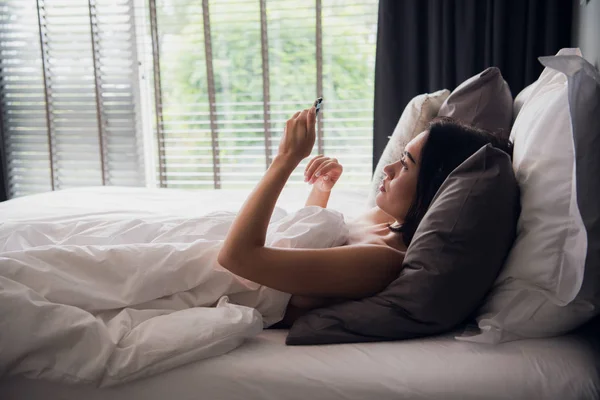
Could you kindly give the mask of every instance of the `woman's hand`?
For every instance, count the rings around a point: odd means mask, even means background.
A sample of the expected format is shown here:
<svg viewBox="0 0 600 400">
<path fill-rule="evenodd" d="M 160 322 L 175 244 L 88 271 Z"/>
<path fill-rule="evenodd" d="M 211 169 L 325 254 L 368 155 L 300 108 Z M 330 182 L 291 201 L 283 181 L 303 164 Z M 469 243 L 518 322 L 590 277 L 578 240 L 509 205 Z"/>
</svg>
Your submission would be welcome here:
<svg viewBox="0 0 600 400">
<path fill-rule="evenodd" d="M 315 139 L 315 124 L 316 118 L 315 107 L 297 112 L 286 122 L 284 133 L 279 145 L 278 156 L 291 159 L 298 163 L 303 159 L 309 156 L 314 145 Z"/>
<path fill-rule="evenodd" d="M 315 184 L 314 187 L 323 192 L 329 192 L 340 178 L 343 171 L 343 168 L 336 158 L 331 158 L 320 155 L 313 158 L 307 165 L 305 172 L 305 181 L 311 184 Z"/>
</svg>

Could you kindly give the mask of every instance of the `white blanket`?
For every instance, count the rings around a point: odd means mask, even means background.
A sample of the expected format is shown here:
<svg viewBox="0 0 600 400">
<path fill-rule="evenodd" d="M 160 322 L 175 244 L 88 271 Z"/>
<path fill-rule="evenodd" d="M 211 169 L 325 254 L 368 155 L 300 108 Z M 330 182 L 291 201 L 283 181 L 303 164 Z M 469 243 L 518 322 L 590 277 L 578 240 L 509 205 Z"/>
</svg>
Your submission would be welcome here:
<svg viewBox="0 0 600 400">
<path fill-rule="evenodd" d="M 73 216 L 64 214 L 35 221 L 5 219 L 0 226 L 0 374 L 15 374 L 66 382 L 82 382 L 107 386 L 154 374 L 183 364 L 228 352 L 283 317 L 290 295 L 254 283 L 234 275 L 220 266 L 215 259 L 235 215 L 231 212 L 216 212 L 188 219 L 161 215 L 128 218 L 108 212 Z M 347 239 L 347 230 L 341 213 L 317 207 L 306 207 L 290 215 L 278 207 L 268 228 L 267 246 L 297 248 L 323 248 L 343 245 Z"/>
</svg>

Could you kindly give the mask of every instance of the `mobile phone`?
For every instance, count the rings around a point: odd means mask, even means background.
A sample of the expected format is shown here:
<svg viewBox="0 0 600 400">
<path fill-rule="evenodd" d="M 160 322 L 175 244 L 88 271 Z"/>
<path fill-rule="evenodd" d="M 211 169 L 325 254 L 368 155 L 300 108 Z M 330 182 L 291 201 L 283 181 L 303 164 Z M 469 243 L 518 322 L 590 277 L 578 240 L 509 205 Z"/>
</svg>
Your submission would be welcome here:
<svg viewBox="0 0 600 400">
<path fill-rule="evenodd" d="M 316 108 L 316 115 L 317 117 L 322 106 L 323 99 L 324 98 L 320 97 L 316 99 L 314 103 L 314 107 Z"/>
</svg>

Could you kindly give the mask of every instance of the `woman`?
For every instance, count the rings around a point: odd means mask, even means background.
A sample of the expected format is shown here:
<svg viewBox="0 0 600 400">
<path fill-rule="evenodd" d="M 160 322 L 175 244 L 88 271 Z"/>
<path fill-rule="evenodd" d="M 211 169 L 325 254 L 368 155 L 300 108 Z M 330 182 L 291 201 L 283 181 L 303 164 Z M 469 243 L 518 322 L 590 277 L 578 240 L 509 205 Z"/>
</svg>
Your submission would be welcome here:
<svg viewBox="0 0 600 400">
<path fill-rule="evenodd" d="M 428 208 L 435 194 L 448 175 L 459 165 L 483 146 L 489 143 L 511 154 L 512 150 L 510 142 L 496 137 L 490 133 L 444 118 L 435 120 L 428 131 L 424 131 L 407 144 L 402 159 L 385 167 L 385 176 L 376 199 L 376 206 L 349 224 L 349 239 L 345 246 L 323 249 L 285 249 L 264 247 L 267 227 L 277 200 L 289 176 L 302 160 L 310 154 L 315 140 L 315 107 L 295 113 L 287 122 L 277 155 L 260 182 L 245 203 L 232 225 L 217 259 L 223 267 L 240 276 L 268 287 L 292 294 L 283 323 L 289 324 L 309 309 L 340 301 L 370 296 L 384 289 L 398 274 L 402 266 L 404 255 L 418 225 Z M 306 204 L 326 207 L 331 189 L 342 173 L 342 166 L 334 159 L 318 156 L 309 161 L 305 173 L 305 180 L 318 186 L 311 193 Z"/>
</svg>

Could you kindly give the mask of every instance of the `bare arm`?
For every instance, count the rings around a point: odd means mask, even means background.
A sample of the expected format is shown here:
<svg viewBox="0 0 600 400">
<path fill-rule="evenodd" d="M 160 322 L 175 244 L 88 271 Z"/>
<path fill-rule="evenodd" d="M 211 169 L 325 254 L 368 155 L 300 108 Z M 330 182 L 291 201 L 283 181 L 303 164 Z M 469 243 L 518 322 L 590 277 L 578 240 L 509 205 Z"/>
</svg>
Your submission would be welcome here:
<svg viewBox="0 0 600 400">
<path fill-rule="evenodd" d="M 256 248 L 263 247 L 265 243 L 267 228 L 277 200 L 287 180 L 299 162 L 277 155 L 261 180 L 248 197 L 234 221 L 229 231 L 219 254 L 219 263 L 223 265 L 225 260 L 232 258 L 233 254 L 248 254 Z"/>
<path fill-rule="evenodd" d="M 346 246 L 327 249 L 282 249 L 265 247 L 265 241 L 268 224 L 277 200 L 285 183 L 302 158 L 309 154 L 314 142 L 314 109 L 304 115 L 304 124 L 308 120 L 308 132 L 296 130 L 293 123 L 288 122 L 284 139 L 291 143 L 280 144 L 280 151 L 257 186 L 248 198 L 233 223 L 218 256 L 218 261 L 223 267 L 240 276 L 260 284 L 295 295 L 358 298 L 373 294 L 382 289 L 397 275 L 402 262 L 402 253 L 387 247 L 374 245 Z M 291 136 L 295 132 L 296 140 Z M 290 146 L 293 150 L 286 150 Z"/>
<path fill-rule="evenodd" d="M 321 297 L 332 297 L 356 299 L 372 295 L 384 289 L 398 274 L 402 265 L 403 253 L 385 246 L 373 245 L 353 245 L 323 249 L 287 249 L 260 247 L 254 248 L 250 253 L 238 253 L 230 259 L 223 260 L 223 266 L 238 275 L 257 283 L 294 295 Z"/>
<path fill-rule="evenodd" d="M 327 208 L 328 201 L 330 196 L 330 192 L 325 192 L 321 191 L 315 186 L 313 186 L 305 204 L 305 206 L 319 206 L 323 208 Z"/>
<path fill-rule="evenodd" d="M 285 131 L 280 143 L 278 153 L 262 178 L 245 202 L 235 219 L 228 233 L 218 257 L 218 262 L 225 267 L 231 264 L 231 260 L 237 259 L 240 254 L 244 256 L 248 255 L 258 248 L 264 247 L 268 224 L 272 215 L 276 202 L 285 184 L 292 172 L 298 165 L 302 159 L 309 155 L 315 140 L 315 125 L 316 115 L 313 107 L 309 114 L 308 109 L 297 113 L 286 122 Z"/>
</svg>

